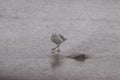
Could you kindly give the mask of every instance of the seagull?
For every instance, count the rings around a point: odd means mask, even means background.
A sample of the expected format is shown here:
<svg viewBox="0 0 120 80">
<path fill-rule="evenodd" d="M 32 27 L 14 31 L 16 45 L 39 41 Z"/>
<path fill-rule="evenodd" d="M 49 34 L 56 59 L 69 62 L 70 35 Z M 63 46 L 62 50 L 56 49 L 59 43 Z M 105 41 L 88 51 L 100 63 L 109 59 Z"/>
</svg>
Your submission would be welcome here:
<svg viewBox="0 0 120 80">
<path fill-rule="evenodd" d="M 68 39 L 66 38 L 62 35 L 60 34 L 54 33 L 53 35 L 52 33 L 51 40 L 51 41 L 57 45 L 56 47 L 51 50 L 54 50 L 58 48 L 58 52 L 60 52 L 59 45 L 60 47 L 60 44 L 66 40 Z"/>
</svg>

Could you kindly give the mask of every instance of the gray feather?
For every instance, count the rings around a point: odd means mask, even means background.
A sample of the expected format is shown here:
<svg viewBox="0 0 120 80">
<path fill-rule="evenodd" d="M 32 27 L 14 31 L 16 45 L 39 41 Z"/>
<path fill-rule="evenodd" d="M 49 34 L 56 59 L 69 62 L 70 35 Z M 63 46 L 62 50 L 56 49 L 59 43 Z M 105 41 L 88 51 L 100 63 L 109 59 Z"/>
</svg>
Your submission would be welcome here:
<svg viewBox="0 0 120 80">
<path fill-rule="evenodd" d="M 68 38 L 66 38 L 60 34 L 59 33 L 60 38 L 64 41 L 67 39 Z"/>
</svg>

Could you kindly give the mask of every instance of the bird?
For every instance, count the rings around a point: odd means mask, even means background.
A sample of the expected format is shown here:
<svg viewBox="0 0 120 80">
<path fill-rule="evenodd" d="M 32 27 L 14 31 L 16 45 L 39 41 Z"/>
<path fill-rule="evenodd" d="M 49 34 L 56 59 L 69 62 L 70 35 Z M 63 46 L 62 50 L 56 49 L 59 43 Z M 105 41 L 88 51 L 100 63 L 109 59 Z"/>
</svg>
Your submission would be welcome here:
<svg viewBox="0 0 120 80">
<path fill-rule="evenodd" d="M 51 50 L 54 50 L 58 48 L 58 52 L 60 52 L 60 49 L 59 48 L 61 43 L 62 43 L 68 39 L 66 38 L 62 35 L 57 33 L 53 33 L 51 36 L 51 40 L 54 44 L 58 45 L 56 47 Z"/>
</svg>

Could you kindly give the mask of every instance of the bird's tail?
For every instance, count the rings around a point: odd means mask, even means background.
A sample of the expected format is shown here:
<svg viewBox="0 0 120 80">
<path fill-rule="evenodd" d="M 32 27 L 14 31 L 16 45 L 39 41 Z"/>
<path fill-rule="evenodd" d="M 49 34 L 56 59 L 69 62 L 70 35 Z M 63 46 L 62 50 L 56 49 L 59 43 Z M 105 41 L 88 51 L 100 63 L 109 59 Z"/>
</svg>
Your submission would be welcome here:
<svg viewBox="0 0 120 80">
<path fill-rule="evenodd" d="M 67 39 L 68 38 L 64 38 L 63 41 L 66 41 Z"/>
</svg>

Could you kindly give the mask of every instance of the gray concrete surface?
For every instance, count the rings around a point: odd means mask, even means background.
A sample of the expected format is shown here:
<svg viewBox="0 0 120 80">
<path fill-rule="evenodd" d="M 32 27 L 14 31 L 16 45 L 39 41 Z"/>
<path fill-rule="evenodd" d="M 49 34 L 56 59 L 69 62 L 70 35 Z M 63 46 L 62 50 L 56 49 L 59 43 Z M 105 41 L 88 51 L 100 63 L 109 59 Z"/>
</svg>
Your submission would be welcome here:
<svg viewBox="0 0 120 80">
<path fill-rule="evenodd" d="M 0 0 L 0 80 L 120 80 L 120 23 L 120 0 Z M 61 45 L 61 51 L 58 56 L 51 53 L 51 49 L 56 46 L 50 41 L 50 35 L 55 32 L 62 34 L 69 39 Z M 83 53 L 90 56 L 84 62 L 71 59 L 64 57 L 65 56 L 76 54 L 80 54 Z"/>
</svg>

